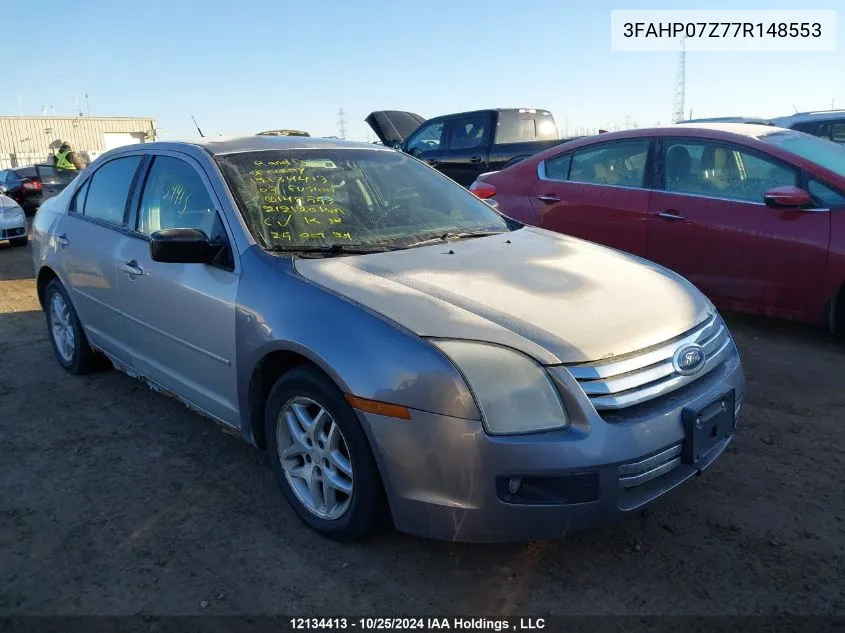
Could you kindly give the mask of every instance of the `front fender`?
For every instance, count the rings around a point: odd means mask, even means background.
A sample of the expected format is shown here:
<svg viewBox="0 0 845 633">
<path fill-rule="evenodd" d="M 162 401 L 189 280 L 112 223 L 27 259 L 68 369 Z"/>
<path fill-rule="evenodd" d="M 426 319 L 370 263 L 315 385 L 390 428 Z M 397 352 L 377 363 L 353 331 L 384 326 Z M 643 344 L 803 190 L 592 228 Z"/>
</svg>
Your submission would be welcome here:
<svg viewBox="0 0 845 633">
<path fill-rule="evenodd" d="M 346 393 L 365 398 L 464 419 L 480 419 L 480 415 L 466 383 L 448 359 L 432 345 L 386 318 L 297 276 L 290 259 L 266 254 L 257 247 L 250 247 L 242 257 L 242 274 L 239 286 L 236 322 L 239 408 L 247 416 L 249 411 L 250 385 L 253 372 L 263 358 L 275 351 L 293 352 L 308 359 L 323 370 Z"/>
</svg>

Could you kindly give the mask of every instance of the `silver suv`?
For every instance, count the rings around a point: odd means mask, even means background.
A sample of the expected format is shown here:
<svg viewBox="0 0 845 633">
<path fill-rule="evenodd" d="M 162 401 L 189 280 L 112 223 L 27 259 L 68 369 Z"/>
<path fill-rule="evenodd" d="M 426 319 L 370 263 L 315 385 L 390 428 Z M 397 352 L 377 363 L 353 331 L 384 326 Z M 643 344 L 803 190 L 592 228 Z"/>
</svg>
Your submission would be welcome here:
<svg viewBox="0 0 845 633">
<path fill-rule="evenodd" d="M 845 145 L 845 110 L 829 110 L 798 113 L 783 117 L 774 118 L 770 121 L 776 126 L 803 132 L 827 139 Z"/>
<path fill-rule="evenodd" d="M 735 344 L 712 304 L 683 278 L 654 264 L 592 243 L 514 223 L 423 162 L 390 149 L 323 138 L 257 136 L 202 144 L 154 143 L 111 150 L 100 157 L 59 195 L 43 204 L 33 222 L 33 253 L 39 296 L 58 363 L 73 375 L 89 372 L 107 361 L 265 449 L 284 496 L 304 523 L 333 539 L 348 540 L 366 535 L 390 516 L 399 529 L 431 537 L 472 542 L 546 538 L 626 515 L 706 469 L 723 453 L 733 434 L 746 384 Z"/>
</svg>

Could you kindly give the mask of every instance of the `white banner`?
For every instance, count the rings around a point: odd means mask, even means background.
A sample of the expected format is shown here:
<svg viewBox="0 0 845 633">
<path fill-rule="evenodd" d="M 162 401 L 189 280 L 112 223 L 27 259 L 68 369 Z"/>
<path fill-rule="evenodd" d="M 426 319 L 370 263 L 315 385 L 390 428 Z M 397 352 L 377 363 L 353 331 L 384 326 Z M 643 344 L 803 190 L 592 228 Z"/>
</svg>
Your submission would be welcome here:
<svg viewBox="0 0 845 633">
<path fill-rule="evenodd" d="M 683 44 L 688 51 L 760 52 L 765 51 L 836 51 L 836 11 L 832 10 L 613 10 L 611 14 L 611 51 L 680 51 Z"/>
</svg>

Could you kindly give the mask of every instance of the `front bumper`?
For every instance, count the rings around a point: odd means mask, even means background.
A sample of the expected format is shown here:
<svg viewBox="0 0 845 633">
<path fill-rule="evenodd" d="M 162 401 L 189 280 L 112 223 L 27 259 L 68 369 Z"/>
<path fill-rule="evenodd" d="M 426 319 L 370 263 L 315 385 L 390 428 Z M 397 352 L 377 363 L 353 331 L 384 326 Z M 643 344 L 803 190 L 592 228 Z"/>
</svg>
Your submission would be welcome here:
<svg viewBox="0 0 845 633">
<path fill-rule="evenodd" d="M 516 436 L 487 436 L 480 421 L 454 418 L 414 410 L 410 421 L 357 412 L 373 446 L 397 529 L 426 537 L 456 541 L 485 542 L 523 541 L 561 537 L 578 530 L 624 517 L 706 469 L 724 452 L 731 438 L 720 441 L 696 465 L 681 462 L 680 448 L 685 438 L 681 412 L 691 403 L 718 397 L 727 390 L 733 389 L 738 415 L 746 382 L 735 349 L 723 364 L 682 389 L 632 409 L 624 421 L 607 422 L 596 412 L 574 380 L 562 390 L 572 425 L 568 430 Z M 512 478 L 520 478 L 526 493 L 531 482 L 537 483 L 531 497 L 511 496 L 507 487 Z"/>
<path fill-rule="evenodd" d="M 0 211 L 0 240 L 15 239 L 26 237 L 28 233 L 28 228 L 25 216 L 18 216 L 14 218 L 6 215 Z"/>
</svg>

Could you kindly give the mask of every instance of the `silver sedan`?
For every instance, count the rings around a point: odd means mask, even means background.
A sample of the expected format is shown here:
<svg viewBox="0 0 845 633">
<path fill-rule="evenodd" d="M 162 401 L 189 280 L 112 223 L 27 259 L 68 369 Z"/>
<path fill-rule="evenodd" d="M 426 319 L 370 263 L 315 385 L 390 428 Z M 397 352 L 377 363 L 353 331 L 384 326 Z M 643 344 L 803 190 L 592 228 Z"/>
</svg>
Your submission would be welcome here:
<svg viewBox="0 0 845 633">
<path fill-rule="evenodd" d="M 356 539 L 391 521 L 400 529 L 433 538 L 470 541 L 502 541 L 554 537 L 627 514 L 705 470 L 723 453 L 734 433 L 745 384 L 736 346 L 714 306 L 684 279 L 658 266 L 623 253 L 513 222 L 418 160 L 387 148 L 323 139 L 259 136 L 233 140 L 135 145 L 103 154 L 58 196 L 43 203 L 33 222 L 33 250 L 38 292 L 58 362 L 73 375 L 111 364 L 266 449 L 283 494 L 302 521 L 337 541 Z"/>
</svg>

